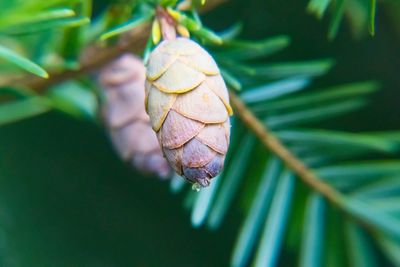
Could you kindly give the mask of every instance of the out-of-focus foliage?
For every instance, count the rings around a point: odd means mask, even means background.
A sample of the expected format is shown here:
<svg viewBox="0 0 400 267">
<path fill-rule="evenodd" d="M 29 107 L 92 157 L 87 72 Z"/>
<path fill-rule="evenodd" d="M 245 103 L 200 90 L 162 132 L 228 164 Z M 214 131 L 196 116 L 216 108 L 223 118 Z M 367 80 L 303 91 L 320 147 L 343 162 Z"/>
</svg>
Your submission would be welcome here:
<svg viewBox="0 0 400 267">
<path fill-rule="evenodd" d="M 12 131 L 18 132 L 17 137 L 22 138 L 23 124 L 12 126 L 8 124 L 56 110 L 81 120 L 82 134 L 98 122 L 97 84 L 93 75 L 84 75 L 53 86 L 41 94 L 27 87 L 15 86 L 13 81 L 30 78 L 25 72 L 51 79 L 53 73 L 80 69 L 80 56 L 89 45 L 112 46 L 124 34 L 154 20 L 156 3 L 165 6 L 178 23 L 189 31 L 193 39 L 204 45 L 217 61 L 226 82 L 256 116 L 306 166 L 326 185 L 325 190 L 306 182 L 289 168 L 282 159 L 263 146 L 238 116 L 234 118 L 231 145 L 224 172 L 207 188 L 198 193 L 186 187 L 179 176 L 172 179 L 171 192 L 184 194 L 184 206 L 191 214 L 192 226 L 216 230 L 216 237 L 233 224 L 225 243 L 233 243 L 230 266 L 294 266 L 399 266 L 400 236 L 400 133 L 382 125 L 369 111 L 367 104 L 379 102 L 380 88 L 387 82 L 346 72 L 345 82 L 337 81 L 333 68 L 341 68 L 342 60 L 335 65 L 336 58 L 309 58 L 291 53 L 299 44 L 286 35 L 273 36 L 269 33 L 256 40 L 244 37 L 261 35 L 244 23 L 244 27 L 229 8 L 238 10 L 247 5 L 265 6 L 271 1 L 234 1 L 221 9 L 235 18 L 233 25 L 224 25 L 216 30 L 206 27 L 195 10 L 181 11 L 175 8 L 176 1 L 108 1 L 103 3 L 86 0 L 12 0 L 0 2 L 0 125 L 8 125 L 1 140 L 12 138 Z M 138 224 L 135 233 L 123 219 L 137 199 L 162 197 L 168 199 L 161 187 L 147 195 L 136 189 L 137 198 L 129 195 L 129 188 L 145 182 L 126 182 L 126 176 L 112 170 L 118 166 L 114 161 L 107 169 L 110 159 L 108 150 L 81 139 L 73 150 L 67 144 L 60 148 L 71 154 L 60 156 L 60 161 L 50 160 L 57 138 L 67 138 L 59 133 L 45 148 L 51 154 L 37 153 L 49 157 L 49 171 L 44 172 L 52 182 L 47 190 L 33 180 L 23 181 L 24 189 L 7 192 L 8 181 L 28 175 L 22 169 L 12 173 L 18 163 L 4 160 L 0 166 L 5 185 L 1 201 L 18 199 L 16 203 L 0 203 L 12 208 L 5 208 L 0 223 L 7 226 L 7 216 L 24 217 L 14 209 L 30 210 L 25 203 L 30 201 L 28 197 L 17 198 L 18 194 L 30 196 L 30 189 L 48 193 L 52 190 L 64 197 L 71 193 L 83 191 L 94 217 L 99 218 L 99 233 L 107 232 L 104 239 L 115 245 L 121 239 L 128 246 L 120 249 L 133 254 L 142 247 L 129 241 L 132 234 L 142 236 L 137 242 L 150 240 L 148 249 L 170 260 L 172 256 L 157 249 L 157 234 L 146 234 L 140 230 L 152 232 L 146 223 Z M 355 36 L 361 36 L 367 28 L 373 36 L 375 32 L 376 1 L 312 0 L 302 3 L 305 11 L 330 20 L 328 34 L 330 39 L 339 38 L 340 22 L 346 17 Z M 213 249 L 213 242 L 198 247 L 196 241 L 190 244 L 178 233 L 184 245 L 176 246 L 176 255 L 185 259 L 183 266 L 220 266 L 216 262 L 228 265 L 228 260 L 203 259 L 188 263 L 180 247 L 197 253 Z M 363 132 L 357 127 L 342 127 L 344 115 L 351 116 L 352 112 L 358 116 L 357 120 L 368 119 L 371 131 Z M 68 208 L 68 217 L 76 227 L 81 227 L 74 220 L 94 223 L 91 219 L 83 220 L 85 208 L 80 207 L 78 214 Z M 153 219 L 160 222 L 152 225 L 160 235 L 170 230 L 161 221 L 169 215 L 162 210 Z M 100 262 L 90 259 L 83 266 L 120 266 L 127 263 L 121 260 Z M 0 245 L 0 252 L 5 255 L 14 249 L 20 255 L 25 250 L 11 241 Z M 49 253 L 47 262 L 28 255 L 32 266 L 51 266 L 56 259 Z M 134 264 L 166 266 L 170 263 L 144 258 L 140 256 L 140 262 L 128 257 Z M 26 153 L 33 156 L 38 148 L 33 136 L 29 136 Z M 33 129 L 51 123 L 39 120 L 26 122 L 31 126 L 28 134 L 41 132 Z M 390 8 L 387 17 L 399 25 L 399 9 Z M 63 174 L 64 170 L 88 182 L 76 181 L 71 185 Z M 248 21 L 263 25 L 264 18 L 252 14 L 259 10 L 253 9 Z M 10 256 L 4 260 L 6 266 L 27 266 L 14 259 Z M 154 45 L 149 31 L 147 46 L 142 53 L 145 58 Z M 93 144 L 75 161 L 75 155 L 87 143 Z M 3 144 L 11 159 L 21 159 L 13 153 L 13 148 Z M 26 162 L 22 162 L 37 177 L 42 173 Z M 84 225 L 84 235 L 93 238 L 91 227 Z M 204 21 L 217 25 L 222 21 L 211 16 Z M 64 260 L 65 266 L 78 265 L 79 260 Z M 94 186 L 103 195 L 94 197 L 90 187 Z M 105 249 L 117 255 L 118 251 L 100 242 Z M 382 3 L 382 8 L 399 5 L 388 1 Z M 313 39 L 304 40 L 304 46 L 314 46 Z M 116 183 L 107 183 L 103 171 Z M 32 201 L 38 205 L 51 205 L 45 201 Z M 299 31 L 309 31 L 299 25 L 292 25 Z M 167 210 L 179 210 L 180 206 L 175 204 Z M 102 177 L 104 186 L 98 185 L 97 177 Z M 63 243 L 65 236 L 61 235 L 55 242 Z M 193 1 L 194 7 L 202 6 L 201 1 Z M 43 220 L 32 220 L 45 228 Z M 128 187 L 117 185 L 120 178 Z M 17 235 L 18 229 L 14 229 L 9 236 Z M 32 162 L 46 162 L 36 157 Z M 12 141 L 16 146 L 27 143 Z M 130 214 L 131 221 L 140 219 Z M 80 205 L 69 198 L 71 205 Z M 89 255 L 103 254 L 96 250 Z M 233 221 L 230 213 L 238 214 Z M 42 145 L 47 140 L 39 136 Z M 89 170 L 79 172 L 89 164 Z M 19 243 L 25 243 L 21 233 Z M 163 244 L 165 251 L 172 246 Z M 209 237 L 209 232 L 199 232 Z M 18 146 L 15 153 L 22 153 Z M 140 203 L 132 207 L 140 209 Z M 38 215 L 31 211 L 30 217 Z M 177 226 L 172 231 L 181 231 Z M 29 234 L 34 231 L 30 225 Z"/>
<path fill-rule="evenodd" d="M 49 43 L 37 43 L 33 49 L 24 46 L 24 41 L 19 39 L 18 37 L 29 34 L 36 35 L 40 32 L 63 28 L 77 27 L 89 23 L 90 12 L 91 4 L 91 0 L 71 1 L 50 0 L 41 2 L 30 0 L 24 1 L 12 0 L 0 2 L 0 33 L 2 37 L 0 45 L 0 58 L 36 75 L 47 78 L 48 74 L 40 66 L 29 60 L 25 57 L 31 58 L 33 53 L 43 51 Z M 9 66 L 3 64 L 6 68 Z M 14 71 L 11 68 L 9 72 Z"/>
<path fill-rule="evenodd" d="M 375 0 L 351 0 L 347 1 L 343 0 L 310 0 L 306 10 L 314 15 L 321 20 L 329 8 L 331 11 L 331 15 L 328 36 L 331 39 L 335 38 L 337 34 L 344 15 L 347 15 L 352 26 L 355 35 L 362 34 L 367 29 L 372 36 L 375 35 L 375 21 L 377 1 Z"/>
</svg>

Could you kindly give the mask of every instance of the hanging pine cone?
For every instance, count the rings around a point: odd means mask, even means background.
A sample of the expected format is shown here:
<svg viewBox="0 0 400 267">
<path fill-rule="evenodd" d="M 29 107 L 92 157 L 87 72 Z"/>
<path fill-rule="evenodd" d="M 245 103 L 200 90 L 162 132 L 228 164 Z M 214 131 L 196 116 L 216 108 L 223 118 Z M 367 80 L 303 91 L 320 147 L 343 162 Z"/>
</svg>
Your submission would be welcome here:
<svg viewBox="0 0 400 267">
<path fill-rule="evenodd" d="M 170 168 L 164 157 L 160 148 L 155 134 L 151 127 L 149 117 L 145 111 L 144 102 L 145 94 L 144 90 L 145 72 L 145 68 L 142 61 L 129 54 L 125 54 L 104 68 L 100 74 L 100 82 L 104 92 L 104 97 L 102 113 L 105 123 L 109 129 L 112 142 L 114 146 L 121 158 L 129 162 L 135 167 L 143 172 L 156 174 L 165 179 L 170 173 Z"/>
<path fill-rule="evenodd" d="M 178 38 L 173 40 L 166 40 L 159 44 L 150 55 L 146 75 L 146 109 L 150 117 L 152 126 L 155 131 L 167 159 L 175 171 L 191 182 L 198 183 L 203 186 L 208 186 L 211 178 L 215 177 L 222 170 L 229 143 L 230 131 L 229 115 L 233 114 L 229 102 L 229 97 L 227 89 L 214 60 L 205 50 L 196 43 L 186 38 Z"/>
</svg>

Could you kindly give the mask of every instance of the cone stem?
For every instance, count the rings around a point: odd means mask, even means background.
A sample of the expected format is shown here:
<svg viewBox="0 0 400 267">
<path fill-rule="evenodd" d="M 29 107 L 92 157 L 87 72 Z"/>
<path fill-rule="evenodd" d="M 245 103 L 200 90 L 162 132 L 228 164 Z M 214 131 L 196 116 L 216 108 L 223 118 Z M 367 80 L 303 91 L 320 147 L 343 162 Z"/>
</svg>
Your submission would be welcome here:
<svg viewBox="0 0 400 267">
<path fill-rule="evenodd" d="M 160 24 L 161 30 L 162 39 L 165 40 L 171 40 L 176 39 L 177 34 L 176 31 L 176 26 L 177 26 L 175 21 L 170 15 L 163 7 L 159 6 L 156 10 L 156 17 Z"/>
</svg>

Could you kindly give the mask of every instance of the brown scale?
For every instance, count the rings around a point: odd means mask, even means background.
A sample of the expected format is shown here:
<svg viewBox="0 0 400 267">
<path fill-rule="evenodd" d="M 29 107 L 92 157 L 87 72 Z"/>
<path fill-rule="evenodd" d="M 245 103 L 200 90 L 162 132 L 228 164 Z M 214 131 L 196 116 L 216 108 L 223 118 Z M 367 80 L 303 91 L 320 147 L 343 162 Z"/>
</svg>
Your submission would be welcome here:
<svg viewBox="0 0 400 267">
<path fill-rule="evenodd" d="M 168 161 L 175 171 L 193 183 L 197 183 L 203 186 L 208 186 L 211 179 L 221 172 L 229 145 L 230 129 L 229 116 L 233 113 L 229 103 L 228 91 L 214 60 L 203 48 L 196 43 L 186 38 L 179 38 L 170 40 L 165 40 L 157 46 L 150 55 L 146 75 L 146 109 L 149 115 L 153 129 L 156 133 L 165 155 Z"/>
</svg>

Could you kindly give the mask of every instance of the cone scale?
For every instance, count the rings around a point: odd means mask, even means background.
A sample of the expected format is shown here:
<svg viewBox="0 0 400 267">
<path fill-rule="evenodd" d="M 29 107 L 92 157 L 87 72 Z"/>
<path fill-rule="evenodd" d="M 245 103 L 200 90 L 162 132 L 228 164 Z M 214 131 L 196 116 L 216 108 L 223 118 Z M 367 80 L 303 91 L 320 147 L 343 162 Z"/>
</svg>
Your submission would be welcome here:
<svg viewBox="0 0 400 267">
<path fill-rule="evenodd" d="M 164 154 L 167 160 L 176 172 L 192 183 L 197 183 L 204 187 L 209 185 L 211 179 L 221 172 L 229 145 L 230 131 L 230 124 L 229 117 L 232 113 L 229 101 L 228 91 L 222 78 L 218 67 L 212 57 L 198 44 L 186 38 L 163 40 L 150 55 L 147 67 L 145 89 L 146 94 L 145 103 L 153 129 L 156 133 Z"/>
</svg>

